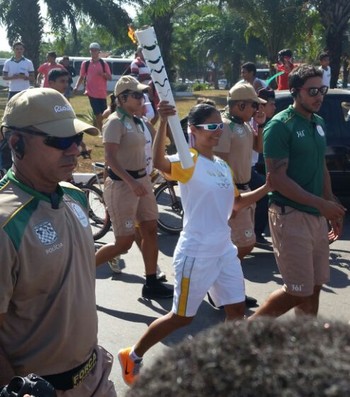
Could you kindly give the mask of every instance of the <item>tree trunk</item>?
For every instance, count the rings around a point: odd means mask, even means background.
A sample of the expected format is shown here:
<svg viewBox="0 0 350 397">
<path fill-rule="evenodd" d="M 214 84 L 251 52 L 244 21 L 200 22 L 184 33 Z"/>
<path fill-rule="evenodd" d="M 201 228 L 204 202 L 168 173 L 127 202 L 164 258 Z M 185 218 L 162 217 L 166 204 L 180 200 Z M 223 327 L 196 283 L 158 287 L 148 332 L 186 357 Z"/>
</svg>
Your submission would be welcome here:
<svg viewBox="0 0 350 397">
<path fill-rule="evenodd" d="M 158 15 L 154 17 L 153 24 L 156 34 L 161 53 L 168 77 L 170 82 L 175 82 L 176 78 L 176 71 L 173 66 L 173 62 L 171 54 L 171 47 L 173 30 L 173 26 L 171 20 L 173 14 L 167 13 L 160 16 Z"/>
<path fill-rule="evenodd" d="M 328 51 L 330 57 L 331 77 L 330 88 L 334 88 L 337 86 L 337 82 L 340 70 L 341 63 L 342 47 L 343 36 L 343 32 L 328 32 L 326 39 L 326 43 Z"/>
</svg>

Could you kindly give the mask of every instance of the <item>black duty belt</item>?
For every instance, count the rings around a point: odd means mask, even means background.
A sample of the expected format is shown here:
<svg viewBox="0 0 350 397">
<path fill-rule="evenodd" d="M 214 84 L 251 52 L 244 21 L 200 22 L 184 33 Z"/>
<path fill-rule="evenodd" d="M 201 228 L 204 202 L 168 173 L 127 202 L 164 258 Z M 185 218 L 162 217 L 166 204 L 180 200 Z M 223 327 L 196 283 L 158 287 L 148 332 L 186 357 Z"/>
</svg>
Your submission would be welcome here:
<svg viewBox="0 0 350 397">
<path fill-rule="evenodd" d="M 143 177 L 147 175 L 146 169 L 142 169 L 134 171 L 126 170 L 125 170 L 127 173 L 135 179 L 138 179 Z M 108 175 L 111 179 L 120 181 L 123 179 L 121 178 L 113 172 L 111 168 L 108 168 L 107 173 L 108 171 Z"/>
<path fill-rule="evenodd" d="M 270 203 L 270 205 L 273 204 L 277 206 L 281 209 L 281 215 L 285 215 L 286 212 L 285 205 L 275 201 L 274 201 Z"/>
<path fill-rule="evenodd" d="M 236 183 L 236 185 L 237 189 L 242 190 L 248 190 L 250 189 L 249 185 L 250 181 L 249 181 L 245 183 Z"/>
<path fill-rule="evenodd" d="M 42 376 L 45 380 L 52 384 L 53 387 L 58 390 L 68 390 L 73 388 L 79 385 L 88 375 L 92 371 L 95 366 L 97 362 L 97 353 L 95 349 L 94 349 L 91 355 L 86 362 L 71 370 L 58 374 Z"/>
</svg>

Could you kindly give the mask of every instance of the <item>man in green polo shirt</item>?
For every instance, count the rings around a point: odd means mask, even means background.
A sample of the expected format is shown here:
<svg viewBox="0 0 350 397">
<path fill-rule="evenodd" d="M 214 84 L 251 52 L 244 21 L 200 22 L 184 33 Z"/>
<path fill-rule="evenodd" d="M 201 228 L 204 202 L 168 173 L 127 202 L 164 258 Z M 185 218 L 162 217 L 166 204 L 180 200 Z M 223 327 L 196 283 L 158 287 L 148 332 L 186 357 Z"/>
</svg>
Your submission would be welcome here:
<svg viewBox="0 0 350 397">
<path fill-rule="evenodd" d="M 296 314 L 318 315 L 319 296 L 322 285 L 329 280 L 329 252 L 327 219 L 329 221 L 336 239 L 342 231 L 342 221 L 345 211 L 344 207 L 336 201 L 332 193 L 330 179 L 325 160 L 326 139 L 324 120 L 315 114 L 320 108 L 329 87 L 322 85 L 322 72 L 311 65 L 303 65 L 293 69 L 289 76 L 289 87 L 294 100 L 293 105 L 276 115 L 264 129 L 264 154 L 266 166 L 274 190 L 270 196 L 269 220 L 276 261 L 284 283 L 282 287 L 271 294 L 267 300 L 255 313 L 252 317 L 261 315 L 268 316 L 280 316 L 295 307 Z"/>
</svg>

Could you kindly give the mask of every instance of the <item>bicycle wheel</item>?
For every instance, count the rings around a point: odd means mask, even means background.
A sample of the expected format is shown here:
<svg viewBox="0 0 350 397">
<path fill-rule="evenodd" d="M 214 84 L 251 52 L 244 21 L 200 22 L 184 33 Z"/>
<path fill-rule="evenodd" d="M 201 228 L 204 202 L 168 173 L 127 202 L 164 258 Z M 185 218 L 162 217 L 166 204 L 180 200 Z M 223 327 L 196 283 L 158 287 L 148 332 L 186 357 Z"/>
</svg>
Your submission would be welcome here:
<svg viewBox="0 0 350 397">
<path fill-rule="evenodd" d="M 94 186 L 83 185 L 81 188 L 84 192 L 87 198 L 88 204 L 88 210 L 90 225 L 92 230 L 94 241 L 98 240 L 104 236 L 110 229 L 111 225 L 111 221 L 104 202 L 103 197 L 102 191 Z"/>
<path fill-rule="evenodd" d="M 104 187 L 104 172 L 102 171 L 100 172 L 99 172 L 93 176 L 87 181 L 86 186 L 91 187 L 95 187 L 102 191 L 103 191 Z"/>
<path fill-rule="evenodd" d="M 174 181 L 166 181 L 157 187 L 154 192 L 156 199 L 158 207 L 159 216 L 158 221 L 158 225 L 160 229 L 170 234 L 179 234 L 182 229 L 183 215 L 183 211 L 178 184 Z"/>
</svg>

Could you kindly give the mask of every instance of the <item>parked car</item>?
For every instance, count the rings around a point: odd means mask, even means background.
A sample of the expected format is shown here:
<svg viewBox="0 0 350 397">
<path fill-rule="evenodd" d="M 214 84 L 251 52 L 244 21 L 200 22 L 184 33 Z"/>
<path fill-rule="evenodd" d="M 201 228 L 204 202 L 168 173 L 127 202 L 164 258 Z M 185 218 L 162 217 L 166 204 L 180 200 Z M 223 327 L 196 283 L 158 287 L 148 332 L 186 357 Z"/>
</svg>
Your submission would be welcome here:
<svg viewBox="0 0 350 397">
<path fill-rule="evenodd" d="M 350 114 L 348 113 L 350 108 L 350 91 L 342 89 L 330 89 L 326 95 L 319 113 L 324 118 L 326 125 L 326 136 L 327 142 L 326 161 L 331 177 L 333 191 L 336 196 L 350 198 Z M 288 107 L 293 101 L 289 91 L 275 91 L 276 95 L 276 113 Z M 260 172 L 264 172 L 264 166 L 262 156 L 257 167 Z"/>
</svg>

